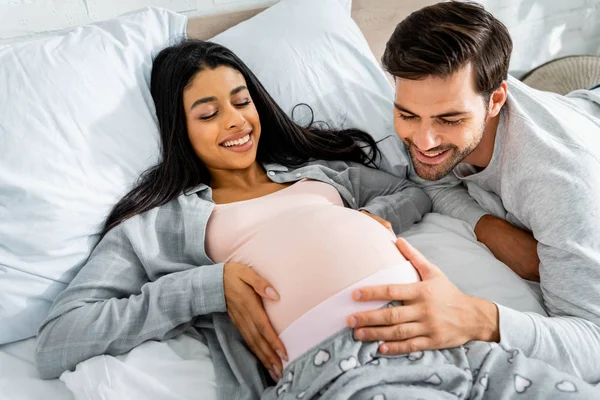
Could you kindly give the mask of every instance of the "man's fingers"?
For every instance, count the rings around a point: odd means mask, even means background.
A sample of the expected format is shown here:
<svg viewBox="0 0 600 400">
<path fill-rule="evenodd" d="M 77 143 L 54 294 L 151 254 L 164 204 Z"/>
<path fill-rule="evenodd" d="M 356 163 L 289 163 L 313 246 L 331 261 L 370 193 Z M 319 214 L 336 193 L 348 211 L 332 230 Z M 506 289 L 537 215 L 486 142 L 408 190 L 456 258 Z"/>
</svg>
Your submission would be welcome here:
<svg viewBox="0 0 600 400">
<path fill-rule="evenodd" d="M 432 343 L 430 338 L 424 336 L 414 337 L 414 338 L 402 341 L 394 341 L 382 343 L 379 347 L 379 352 L 383 354 L 390 355 L 396 355 L 414 353 L 427 350 L 432 349 Z M 423 356 L 415 354 L 415 357 Z"/>
<path fill-rule="evenodd" d="M 280 297 L 273 287 L 270 282 L 260 276 L 253 268 L 247 267 L 240 276 L 242 280 L 253 288 L 257 294 L 266 299 L 274 301 L 278 301 Z"/>
<path fill-rule="evenodd" d="M 382 285 L 374 286 L 370 286 L 358 289 L 353 292 L 353 296 L 354 300 L 359 301 L 388 300 L 391 301 L 395 300 L 400 301 L 408 301 L 418 299 L 421 293 L 422 286 L 421 282 L 418 283 Z"/>
<path fill-rule="evenodd" d="M 355 330 L 354 336 L 358 340 L 366 342 L 385 341 L 399 341 L 406 340 L 425 335 L 429 333 L 425 325 L 418 322 L 413 322 L 409 323 L 395 325 L 369 328 L 362 328 Z"/>
<path fill-rule="evenodd" d="M 357 328 L 369 326 L 384 326 L 395 325 L 404 323 L 417 321 L 420 319 L 421 315 L 419 308 L 412 305 L 408 305 L 404 306 L 398 306 L 382 308 L 375 310 L 354 314 L 347 318 L 347 325 L 352 328 Z"/>
<path fill-rule="evenodd" d="M 396 244 L 399 250 L 404 256 L 412 265 L 416 268 L 420 275 L 422 280 L 426 280 L 431 278 L 437 274 L 440 270 L 434 265 L 425 258 L 422 254 L 403 238 L 397 238 Z"/>
</svg>

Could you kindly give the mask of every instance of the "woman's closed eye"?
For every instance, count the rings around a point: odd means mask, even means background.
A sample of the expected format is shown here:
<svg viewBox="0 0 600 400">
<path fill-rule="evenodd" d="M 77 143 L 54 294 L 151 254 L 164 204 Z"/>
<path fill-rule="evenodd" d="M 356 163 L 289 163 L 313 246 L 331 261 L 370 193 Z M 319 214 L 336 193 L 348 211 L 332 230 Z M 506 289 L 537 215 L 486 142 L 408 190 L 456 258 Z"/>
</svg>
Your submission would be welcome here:
<svg viewBox="0 0 600 400">
<path fill-rule="evenodd" d="M 247 106 L 252 102 L 249 100 L 245 100 L 245 101 L 234 104 L 235 107 L 240 108 Z"/>
<path fill-rule="evenodd" d="M 204 116 L 199 117 L 200 120 L 204 120 L 205 121 L 210 120 L 214 118 L 219 114 L 218 110 L 212 114 Z M 250 99 L 245 101 L 233 104 L 234 107 L 238 108 L 242 108 L 247 106 L 251 103 Z"/>
<path fill-rule="evenodd" d="M 214 118 L 218 113 L 218 111 L 213 112 L 215 113 L 206 116 L 202 116 L 198 118 L 201 120 L 210 120 Z"/>
</svg>

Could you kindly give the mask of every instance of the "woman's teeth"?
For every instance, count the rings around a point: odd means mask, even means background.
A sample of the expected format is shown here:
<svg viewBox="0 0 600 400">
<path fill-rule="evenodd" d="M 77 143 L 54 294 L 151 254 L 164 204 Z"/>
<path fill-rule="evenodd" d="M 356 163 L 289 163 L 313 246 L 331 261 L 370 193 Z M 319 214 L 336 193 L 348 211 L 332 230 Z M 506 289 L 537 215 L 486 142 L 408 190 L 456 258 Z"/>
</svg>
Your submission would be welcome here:
<svg viewBox="0 0 600 400">
<path fill-rule="evenodd" d="M 250 134 L 247 135 L 237 140 L 229 141 L 223 143 L 223 146 L 228 147 L 234 146 L 238 146 L 242 145 L 246 143 L 250 140 Z"/>
</svg>

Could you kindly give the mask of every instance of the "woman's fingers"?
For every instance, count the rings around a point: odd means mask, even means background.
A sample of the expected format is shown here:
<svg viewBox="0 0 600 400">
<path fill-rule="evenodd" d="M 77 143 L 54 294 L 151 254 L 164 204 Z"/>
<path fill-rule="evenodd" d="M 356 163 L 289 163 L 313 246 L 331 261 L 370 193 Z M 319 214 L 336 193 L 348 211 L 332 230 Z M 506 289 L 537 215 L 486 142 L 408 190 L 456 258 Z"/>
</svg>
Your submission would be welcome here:
<svg viewBox="0 0 600 400">
<path fill-rule="evenodd" d="M 246 283 L 252 287 L 260 296 L 273 301 L 279 301 L 279 295 L 273 287 L 267 280 L 263 278 L 258 274 L 252 268 L 248 267 L 241 273 L 240 278 Z"/>
<path fill-rule="evenodd" d="M 280 378 L 283 368 L 281 360 L 269 340 L 264 334 L 256 320 L 248 313 L 246 313 L 244 323 L 247 337 L 245 337 L 251 349 L 259 358 L 265 367 L 278 378 Z"/>
<path fill-rule="evenodd" d="M 282 360 L 288 361 L 287 353 L 285 348 L 274 329 L 264 309 L 260 303 L 261 308 L 256 310 L 253 317 L 253 320 L 259 331 L 265 339 L 270 345 L 277 355 L 279 359 L 284 359 Z"/>
<path fill-rule="evenodd" d="M 272 301 L 279 301 L 279 296 L 270 283 L 259 275 L 250 267 L 236 263 L 228 263 L 224 275 L 225 295 L 227 303 L 227 310 L 235 325 L 241 333 L 250 349 L 268 370 L 274 378 L 279 379 L 283 370 L 282 360 L 288 360 L 285 348 L 274 329 L 264 309 L 262 297 Z"/>
</svg>

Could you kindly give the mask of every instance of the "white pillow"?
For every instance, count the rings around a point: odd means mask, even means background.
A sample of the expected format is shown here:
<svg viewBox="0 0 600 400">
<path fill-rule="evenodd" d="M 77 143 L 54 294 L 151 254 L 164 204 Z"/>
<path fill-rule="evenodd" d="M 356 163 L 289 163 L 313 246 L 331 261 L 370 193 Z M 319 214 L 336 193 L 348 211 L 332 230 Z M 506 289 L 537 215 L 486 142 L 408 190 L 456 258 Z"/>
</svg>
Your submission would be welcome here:
<svg viewBox="0 0 600 400">
<path fill-rule="evenodd" d="M 372 53 L 366 40 L 350 15 L 351 0 L 283 0 L 265 11 L 211 39 L 229 48 L 241 58 L 258 77 L 269 92 L 284 110 L 289 113 L 296 104 L 303 102 L 314 108 L 316 121 L 327 121 L 334 127 L 351 127 L 363 129 L 379 140 L 386 138 L 382 150 L 385 156 L 382 167 L 400 176 L 405 176 L 408 163 L 406 152 L 393 127 L 393 104 L 394 90 Z M 297 109 L 296 117 L 306 109 Z M 294 118 L 301 123 L 305 118 Z"/>
<path fill-rule="evenodd" d="M 172 39 L 185 37 L 186 17 L 162 9 L 148 8 L 101 23 L 60 32 L 56 35 L 0 47 L 0 195 L 0 344 L 33 336 L 57 294 L 64 289 L 86 259 L 97 240 L 97 233 L 111 207 L 125 194 L 139 174 L 158 159 L 158 133 L 149 86 L 152 57 Z"/>
<path fill-rule="evenodd" d="M 420 223 L 416 224 L 402 235 L 430 261 L 439 267 L 446 275 L 460 290 L 469 295 L 486 299 L 520 311 L 534 312 L 543 315 L 547 315 L 541 304 L 542 299 L 527 283 L 501 262 L 497 260 L 487 248 L 476 240 L 473 230 L 468 223 L 440 214 L 428 213 Z"/>
<path fill-rule="evenodd" d="M 386 138 L 380 145 L 384 155 L 383 170 L 405 177 L 408 159 L 405 148 L 395 132 L 393 125 L 393 108 L 394 90 L 372 53 L 360 30 L 351 18 L 348 10 L 335 0 L 283 0 L 262 13 L 226 31 L 212 39 L 231 49 L 250 67 L 277 102 L 288 112 L 298 103 L 305 102 L 312 106 L 317 120 L 325 121 L 335 126 L 358 127 L 370 133 L 378 140 Z M 477 242 L 471 229 L 463 222 L 433 213 L 405 234 L 410 241 L 442 269 L 455 284 L 466 293 L 479 296 L 522 311 L 544 312 L 535 294 L 525 282 L 499 261 L 481 244 Z"/>
<path fill-rule="evenodd" d="M 351 14 L 352 8 L 352 0 L 339 0 L 340 2 L 345 8 L 349 14 Z"/>
</svg>

